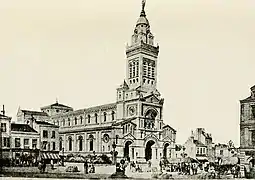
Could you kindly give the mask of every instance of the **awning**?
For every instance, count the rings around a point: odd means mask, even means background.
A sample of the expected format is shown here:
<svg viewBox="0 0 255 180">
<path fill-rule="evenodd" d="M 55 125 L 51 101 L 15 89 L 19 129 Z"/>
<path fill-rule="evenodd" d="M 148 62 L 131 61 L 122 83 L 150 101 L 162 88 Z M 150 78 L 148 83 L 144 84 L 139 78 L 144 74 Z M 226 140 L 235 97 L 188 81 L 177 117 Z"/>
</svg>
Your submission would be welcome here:
<svg viewBox="0 0 255 180">
<path fill-rule="evenodd" d="M 60 156 L 58 154 L 50 153 L 42 153 L 41 156 L 42 159 L 55 159 L 53 160 L 57 159 L 60 159 Z"/>
<path fill-rule="evenodd" d="M 239 160 L 238 157 L 228 157 L 221 159 L 220 162 L 221 165 L 233 165 L 238 164 Z"/>
<path fill-rule="evenodd" d="M 199 161 L 204 161 L 202 162 L 208 161 L 208 158 L 206 157 L 204 157 L 200 156 L 202 157 L 197 157 L 195 158 Z"/>
</svg>

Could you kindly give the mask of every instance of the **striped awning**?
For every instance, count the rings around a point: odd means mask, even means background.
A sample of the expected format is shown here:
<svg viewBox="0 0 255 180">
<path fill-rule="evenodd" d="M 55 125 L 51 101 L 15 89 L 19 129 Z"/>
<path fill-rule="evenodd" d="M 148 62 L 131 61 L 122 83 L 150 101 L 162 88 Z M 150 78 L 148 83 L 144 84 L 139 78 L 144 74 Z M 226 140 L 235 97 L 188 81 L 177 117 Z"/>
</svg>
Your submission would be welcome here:
<svg viewBox="0 0 255 180">
<path fill-rule="evenodd" d="M 57 159 L 61 159 L 59 155 L 60 154 L 48 153 L 50 152 L 46 153 L 42 153 L 41 156 L 42 159 L 52 159 L 56 160 Z"/>
</svg>

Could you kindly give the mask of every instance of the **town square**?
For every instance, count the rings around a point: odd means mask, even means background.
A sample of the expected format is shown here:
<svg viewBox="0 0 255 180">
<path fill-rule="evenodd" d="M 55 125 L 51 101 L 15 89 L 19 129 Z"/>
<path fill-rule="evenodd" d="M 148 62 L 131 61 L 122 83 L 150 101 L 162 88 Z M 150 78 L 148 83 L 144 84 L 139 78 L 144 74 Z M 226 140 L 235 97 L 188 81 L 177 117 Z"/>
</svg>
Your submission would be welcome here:
<svg viewBox="0 0 255 180">
<path fill-rule="evenodd" d="M 1 146 L 0 163 L 0 176 L 4 179 L 48 178 L 61 179 L 119 179 L 123 178 L 142 179 L 232 179 L 255 178 L 255 103 L 254 44 L 251 29 L 255 30 L 255 26 L 249 21 L 255 14 L 245 14 L 245 8 L 249 7 L 249 13 L 255 7 L 236 4 L 221 4 L 199 1 L 194 3 L 165 0 L 155 2 L 143 0 L 122 1 L 112 0 L 101 2 L 80 1 L 73 4 L 69 1 L 53 4 L 46 2 L 39 4 L 26 0 L 28 4 L 3 3 L 3 9 L 10 21 L 4 25 L 3 31 L 10 35 L 2 38 L 7 41 L 0 52 L 0 58 L 6 58 L 0 68 L 2 82 L 5 78 L 11 80 L 1 86 L 3 90 L 0 99 Z M 239 21 L 225 12 L 240 13 L 235 16 L 243 19 Z M 229 20 L 220 22 L 221 17 L 217 15 L 216 10 Z M 205 29 L 197 32 L 195 20 Z M 240 28 L 239 22 L 243 23 L 251 28 Z M 166 63 L 180 63 L 175 67 Z M 200 6 L 209 8 L 203 12 Z M 217 50 L 212 56 L 210 49 Z M 198 12 L 206 15 L 197 17 Z M 225 47 L 226 40 L 231 47 Z M 172 55 L 175 48 L 180 50 Z M 246 33 L 236 37 L 241 31 Z M 173 38 L 170 43 L 167 36 Z M 177 34 L 170 33 L 168 28 Z M 193 41 L 189 40 L 196 34 Z M 195 13 L 190 17 L 189 12 Z M 192 58 L 189 53 L 194 53 Z"/>
</svg>

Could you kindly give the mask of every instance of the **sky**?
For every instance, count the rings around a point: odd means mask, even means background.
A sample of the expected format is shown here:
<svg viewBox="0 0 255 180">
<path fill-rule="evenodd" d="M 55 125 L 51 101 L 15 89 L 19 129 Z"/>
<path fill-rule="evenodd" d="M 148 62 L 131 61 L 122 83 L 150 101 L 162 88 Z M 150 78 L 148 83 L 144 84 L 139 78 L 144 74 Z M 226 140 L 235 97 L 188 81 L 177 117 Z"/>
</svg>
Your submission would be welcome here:
<svg viewBox="0 0 255 180">
<path fill-rule="evenodd" d="M 133 31 L 141 10 L 141 0 L 99 0 L 95 1 L 87 0 L 46 0 L 42 1 L 28 0 L 0 0 L 0 80 L 1 84 L 0 103 L 5 105 L 7 115 L 15 119 L 18 108 L 33 110 L 40 110 L 40 107 L 55 103 L 57 98 L 60 103 L 71 106 L 75 109 L 79 109 L 97 105 L 115 102 L 116 98 L 116 89 L 122 83 L 126 73 L 126 63 L 125 50 L 126 44 L 130 42 Z M 215 143 L 227 143 L 230 139 L 239 147 L 239 100 L 246 98 L 250 95 L 250 87 L 255 84 L 255 22 L 255 0 L 241 0 L 147 0 L 145 10 L 151 26 L 151 30 L 155 37 L 155 41 L 159 44 L 160 50 L 158 61 L 158 89 L 165 100 L 163 117 L 165 122 L 177 130 L 177 143 L 184 143 L 195 128 L 202 127 L 212 135 Z"/>
</svg>

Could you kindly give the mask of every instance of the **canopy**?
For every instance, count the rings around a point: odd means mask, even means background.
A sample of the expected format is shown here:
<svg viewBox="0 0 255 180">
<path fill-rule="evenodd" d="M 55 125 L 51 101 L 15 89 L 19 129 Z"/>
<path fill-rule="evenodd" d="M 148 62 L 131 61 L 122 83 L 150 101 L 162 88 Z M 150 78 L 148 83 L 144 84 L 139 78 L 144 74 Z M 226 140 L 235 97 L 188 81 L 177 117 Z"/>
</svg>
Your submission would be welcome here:
<svg viewBox="0 0 255 180">
<path fill-rule="evenodd" d="M 197 159 L 197 160 L 201 162 L 207 162 L 208 160 L 208 158 L 206 157 L 200 156 L 202 157 L 199 156 L 195 158 Z"/>
<path fill-rule="evenodd" d="M 41 153 L 41 158 L 44 159 L 55 159 L 53 160 L 57 159 L 60 159 L 60 156 L 57 154 L 51 153 L 47 152 L 49 153 Z"/>
<path fill-rule="evenodd" d="M 223 165 L 233 165 L 238 164 L 239 160 L 238 157 L 226 157 L 228 158 L 223 158 L 220 160 L 220 164 Z"/>
<path fill-rule="evenodd" d="M 190 157 L 187 157 L 183 159 L 183 162 L 190 163 L 199 163 L 199 161 L 195 159 Z"/>
</svg>

